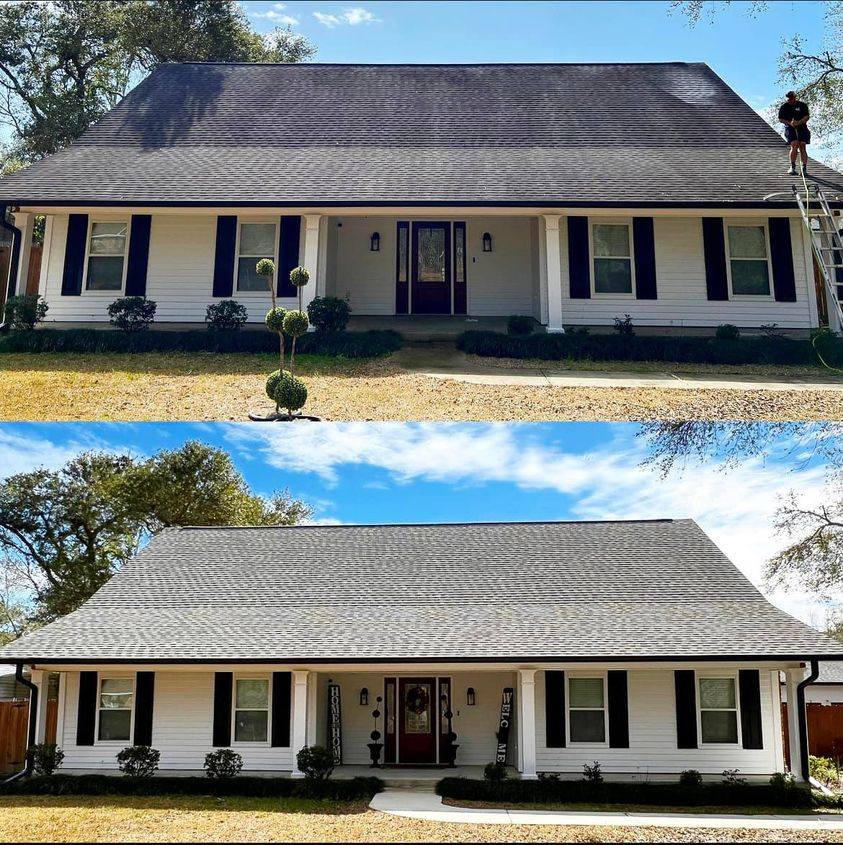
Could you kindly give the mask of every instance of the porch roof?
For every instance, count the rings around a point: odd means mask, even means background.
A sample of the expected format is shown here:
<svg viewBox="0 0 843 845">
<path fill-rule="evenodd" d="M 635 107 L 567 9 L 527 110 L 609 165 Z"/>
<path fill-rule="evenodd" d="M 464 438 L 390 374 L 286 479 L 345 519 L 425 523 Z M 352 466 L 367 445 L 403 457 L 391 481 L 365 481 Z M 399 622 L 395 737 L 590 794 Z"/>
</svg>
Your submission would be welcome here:
<svg viewBox="0 0 843 845">
<path fill-rule="evenodd" d="M 25 661 L 230 662 L 331 662 L 453 660 L 709 659 L 843 657 L 842 646 L 770 605 L 692 520 L 646 521 L 282 527 L 268 528 L 175 528 L 162 532 L 80 610 L 1 649 L 0 659 Z"/>
</svg>

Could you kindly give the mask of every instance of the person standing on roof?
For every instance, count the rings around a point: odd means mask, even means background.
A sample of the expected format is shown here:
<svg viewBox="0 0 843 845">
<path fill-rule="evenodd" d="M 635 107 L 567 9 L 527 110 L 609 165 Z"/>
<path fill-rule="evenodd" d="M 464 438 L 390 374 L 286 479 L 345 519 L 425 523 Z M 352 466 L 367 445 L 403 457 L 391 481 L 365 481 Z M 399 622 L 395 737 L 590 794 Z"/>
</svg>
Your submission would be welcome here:
<svg viewBox="0 0 843 845">
<path fill-rule="evenodd" d="M 803 173 L 807 175 L 808 158 L 805 146 L 811 142 L 811 133 L 807 125 L 810 115 L 809 108 L 805 102 L 798 100 L 794 91 L 789 91 L 786 95 L 786 100 L 781 106 L 778 113 L 778 119 L 785 126 L 784 133 L 785 139 L 790 145 L 790 167 L 787 174 L 793 176 L 797 175 L 796 165 L 797 153 L 801 153 L 801 158 Z"/>
</svg>

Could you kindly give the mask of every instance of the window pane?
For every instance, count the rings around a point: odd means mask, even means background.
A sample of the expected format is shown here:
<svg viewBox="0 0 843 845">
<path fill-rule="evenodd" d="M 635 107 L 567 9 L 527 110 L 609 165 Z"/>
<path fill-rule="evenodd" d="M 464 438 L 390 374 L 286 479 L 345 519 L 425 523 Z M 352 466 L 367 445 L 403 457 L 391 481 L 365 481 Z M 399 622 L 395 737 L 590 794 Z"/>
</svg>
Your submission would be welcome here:
<svg viewBox="0 0 843 845">
<path fill-rule="evenodd" d="M 123 268 L 124 257 L 89 256 L 88 265 L 87 288 L 93 290 L 120 290 L 122 286 Z"/>
<path fill-rule="evenodd" d="M 754 295 L 769 295 L 770 291 L 768 265 L 766 261 L 744 260 L 731 260 L 732 286 L 733 294 Z"/>
<path fill-rule="evenodd" d="M 629 228 L 625 225 L 595 224 L 593 228 L 593 239 L 595 256 L 629 256 Z"/>
<path fill-rule="evenodd" d="M 602 710 L 574 710 L 569 713 L 571 742 L 605 742 L 605 729 L 604 714 Z"/>
<path fill-rule="evenodd" d="M 728 226 L 730 258 L 755 258 L 766 259 L 766 243 L 764 226 Z"/>
<path fill-rule="evenodd" d="M 263 277 L 258 275 L 256 270 L 257 262 L 261 259 L 253 257 L 241 257 L 238 262 L 238 281 L 237 286 L 239 291 L 267 291 L 267 280 Z"/>
<path fill-rule="evenodd" d="M 132 680 L 129 678 L 120 678 L 118 679 L 103 679 L 100 692 L 100 708 L 130 708 L 132 704 Z"/>
<path fill-rule="evenodd" d="M 570 678 L 569 685 L 570 707 L 590 707 L 603 708 L 603 678 Z"/>
<path fill-rule="evenodd" d="M 126 223 L 100 223 L 94 222 L 91 229 L 90 255 L 122 255 L 125 250 L 127 227 Z"/>
<path fill-rule="evenodd" d="M 236 704 L 236 708 L 268 708 L 268 680 L 257 679 L 255 680 L 237 680 Z"/>
<path fill-rule="evenodd" d="M 418 281 L 423 282 L 445 282 L 447 270 L 445 263 L 445 248 L 446 234 L 443 228 L 437 227 L 420 226 L 417 230 L 418 248 Z"/>
<path fill-rule="evenodd" d="M 700 709 L 715 708 L 732 708 L 736 707 L 735 682 L 733 678 L 700 678 Z"/>
<path fill-rule="evenodd" d="M 737 711 L 723 711 L 709 710 L 701 712 L 702 741 L 709 743 L 718 742 L 737 743 Z"/>
<path fill-rule="evenodd" d="M 617 259 L 595 258 L 595 291 L 603 293 L 632 293 L 632 286 L 631 261 L 627 259 Z"/>
<path fill-rule="evenodd" d="M 238 710 L 235 714 L 235 740 L 241 742 L 263 742 L 267 740 L 268 711 L 262 710 Z"/>
<path fill-rule="evenodd" d="M 131 710 L 100 710 L 99 719 L 99 739 L 103 741 L 114 740 L 128 741 L 130 737 L 131 714 Z"/>
<path fill-rule="evenodd" d="M 460 283 L 465 283 L 465 228 L 462 226 L 455 226 L 454 235 L 455 265 L 455 282 Z"/>
<path fill-rule="evenodd" d="M 275 251 L 275 223 L 245 223 L 241 225 L 240 238 L 240 255 L 273 257 Z"/>
</svg>

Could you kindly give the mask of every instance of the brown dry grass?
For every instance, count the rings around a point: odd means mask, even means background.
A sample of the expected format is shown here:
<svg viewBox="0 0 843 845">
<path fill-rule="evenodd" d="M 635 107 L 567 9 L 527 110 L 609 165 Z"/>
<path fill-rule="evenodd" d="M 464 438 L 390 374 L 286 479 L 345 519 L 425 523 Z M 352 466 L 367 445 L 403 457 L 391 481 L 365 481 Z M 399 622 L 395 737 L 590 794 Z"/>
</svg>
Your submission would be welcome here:
<svg viewBox="0 0 843 845">
<path fill-rule="evenodd" d="M 811 420 L 843 418 L 842 394 L 829 391 L 750 391 L 703 388 L 696 390 L 649 388 L 576 388 L 476 385 L 439 380 L 407 372 L 394 358 L 354 362 L 302 357 L 299 372 L 306 377 L 310 394 L 307 409 L 327 420 L 619 420 L 674 419 Z M 250 410 L 270 410 L 263 388 L 265 376 L 276 364 L 272 355 L 152 354 L 141 355 L 28 354 L 0 356 L 0 420 L 244 420 Z"/>
<path fill-rule="evenodd" d="M 21 796 L 0 798 L 0 837 L 3 841 L 46 842 L 110 841 L 125 842 L 153 841 L 198 842 L 446 842 L 792 842 L 843 841 L 843 832 L 760 830 L 705 830 L 689 828 L 644 828 L 593 826 L 562 827 L 552 826 L 446 824 L 404 819 L 373 812 L 360 805 L 322 805 L 266 799 L 192 797 L 188 798 L 44 797 Z"/>
</svg>

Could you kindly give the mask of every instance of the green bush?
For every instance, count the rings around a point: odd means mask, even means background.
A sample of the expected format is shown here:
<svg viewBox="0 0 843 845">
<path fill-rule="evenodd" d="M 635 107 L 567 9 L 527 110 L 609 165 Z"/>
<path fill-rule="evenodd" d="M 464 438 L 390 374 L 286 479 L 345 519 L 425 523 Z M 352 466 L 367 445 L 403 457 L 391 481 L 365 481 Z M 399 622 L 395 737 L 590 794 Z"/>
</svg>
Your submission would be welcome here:
<svg viewBox="0 0 843 845">
<path fill-rule="evenodd" d="M 256 274 L 268 279 L 273 277 L 275 272 L 275 264 L 273 260 L 265 258 L 259 260 L 256 264 Z"/>
<path fill-rule="evenodd" d="M 330 777 L 334 768 L 334 760 L 332 751 L 322 746 L 308 746 L 301 749 L 297 754 L 296 759 L 298 768 L 309 781 L 324 781 Z"/>
<path fill-rule="evenodd" d="M 535 326 L 535 322 L 532 317 L 519 315 L 511 315 L 507 321 L 507 333 L 512 336 L 526 336 L 532 334 Z"/>
<path fill-rule="evenodd" d="M 812 756 L 809 757 L 809 773 L 811 777 L 824 784 L 837 786 L 839 782 L 839 772 L 834 760 L 827 757 Z"/>
<path fill-rule="evenodd" d="M 604 781 L 601 768 L 599 761 L 593 761 L 592 765 L 586 764 L 583 765 L 583 780 L 595 787 L 600 786 Z"/>
<path fill-rule="evenodd" d="M 24 294 L 9 297 L 6 302 L 5 311 L 5 319 L 15 330 L 32 330 L 36 324 L 44 320 L 49 306 L 38 294 Z"/>
<path fill-rule="evenodd" d="M 128 296 L 119 298 L 108 305 L 107 309 L 111 324 L 125 332 L 136 332 L 146 330 L 153 321 L 157 307 L 156 302 L 141 296 Z"/>
<path fill-rule="evenodd" d="M 505 763 L 497 762 L 487 763 L 484 769 L 484 780 L 496 782 L 506 779 L 508 773 Z"/>
<path fill-rule="evenodd" d="M 140 779 L 151 778 L 157 769 L 160 758 L 160 751 L 145 745 L 137 745 L 123 748 L 116 756 L 120 771 L 126 776 Z"/>
<path fill-rule="evenodd" d="M 317 331 L 330 333 L 344 331 L 347 325 L 351 312 L 351 308 L 346 300 L 336 297 L 327 296 L 314 298 L 307 306 L 307 315 Z"/>
<path fill-rule="evenodd" d="M 794 775 L 790 772 L 776 772 L 770 777 L 769 782 L 770 786 L 779 789 L 784 789 L 795 788 L 796 784 Z"/>
<path fill-rule="evenodd" d="M 54 743 L 43 743 L 30 746 L 28 750 L 27 755 L 31 762 L 36 775 L 42 775 L 47 776 L 51 775 L 61 766 L 65 756 L 64 752 Z"/>
<path fill-rule="evenodd" d="M 624 314 L 623 318 L 615 317 L 613 323 L 613 328 L 620 336 L 631 337 L 635 335 L 633 323 L 631 316 L 628 314 Z"/>
<path fill-rule="evenodd" d="M 268 330 L 278 333 L 283 331 L 284 320 L 287 312 L 283 307 L 275 307 L 268 311 L 265 318 L 265 324 Z"/>
<path fill-rule="evenodd" d="M 286 313 L 283 322 L 283 330 L 285 335 L 294 338 L 298 338 L 306 334 L 309 326 L 308 316 L 303 312 L 296 310 L 291 310 Z"/>
<path fill-rule="evenodd" d="M 715 331 L 715 337 L 720 340 L 737 340 L 740 336 L 740 331 L 738 327 L 732 324 L 720 324 Z"/>
<path fill-rule="evenodd" d="M 229 748 L 221 748 L 205 755 L 204 766 L 207 776 L 212 779 L 230 779 L 240 774 L 243 766 L 243 760 L 241 755 Z"/>
<path fill-rule="evenodd" d="M 656 782 L 603 782 L 598 784 L 584 780 L 557 780 L 546 778 L 539 780 L 523 780 L 509 779 L 497 782 L 459 778 L 445 778 L 437 783 L 436 793 L 445 798 L 467 801 L 485 801 L 512 804 L 549 804 L 594 803 L 689 807 L 726 806 L 744 807 L 751 806 L 762 806 L 795 808 L 812 806 L 813 798 L 810 790 L 797 788 L 777 788 L 767 784 L 748 784 L 730 785 L 719 783 L 696 785 Z"/>
<path fill-rule="evenodd" d="M 690 769 L 680 772 L 679 783 L 685 786 L 699 786 L 702 782 L 702 774 L 697 770 Z"/>
<path fill-rule="evenodd" d="M 291 414 L 303 407 L 307 400 L 308 392 L 304 383 L 285 369 L 281 372 L 275 371 L 268 377 L 266 387 L 268 395 L 272 386 L 273 392 L 270 396 L 278 406 L 285 409 Z"/>
<path fill-rule="evenodd" d="M 310 279 L 310 274 L 304 267 L 298 266 L 290 272 L 290 281 L 295 287 L 300 288 L 306 286 Z"/>
<path fill-rule="evenodd" d="M 248 320 L 248 311 L 244 305 L 232 299 L 225 299 L 207 306 L 205 319 L 208 329 L 214 331 L 232 331 L 240 329 Z"/>
</svg>

